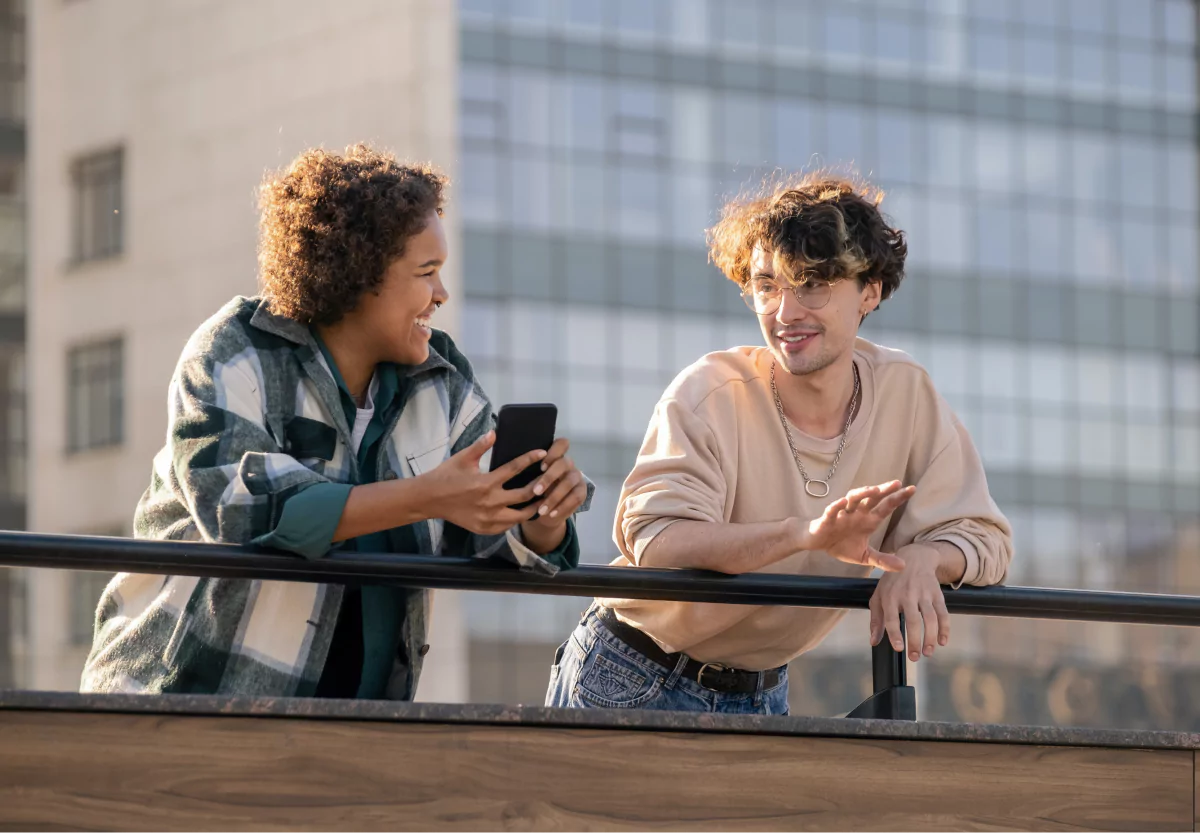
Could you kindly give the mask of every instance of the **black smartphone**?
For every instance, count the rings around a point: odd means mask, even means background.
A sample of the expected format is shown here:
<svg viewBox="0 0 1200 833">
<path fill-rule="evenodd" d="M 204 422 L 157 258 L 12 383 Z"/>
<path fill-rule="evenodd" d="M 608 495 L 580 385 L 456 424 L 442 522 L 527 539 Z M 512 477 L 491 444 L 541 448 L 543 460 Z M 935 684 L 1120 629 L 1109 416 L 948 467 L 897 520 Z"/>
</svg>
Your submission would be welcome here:
<svg viewBox="0 0 1200 833">
<path fill-rule="evenodd" d="M 502 406 L 497 416 L 496 439 L 493 450 L 489 470 L 493 471 L 525 453 L 536 449 L 549 450 L 555 438 L 557 411 L 555 404 L 543 403 L 511 404 Z M 540 462 L 532 465 L 504 483 L 505 489 L 516 489 L 526 486 L 541 474 Z M 524 503 L 515 505 L 511 508 L 524 508 L 538 501 L 538 497 Z"/>
</svg>

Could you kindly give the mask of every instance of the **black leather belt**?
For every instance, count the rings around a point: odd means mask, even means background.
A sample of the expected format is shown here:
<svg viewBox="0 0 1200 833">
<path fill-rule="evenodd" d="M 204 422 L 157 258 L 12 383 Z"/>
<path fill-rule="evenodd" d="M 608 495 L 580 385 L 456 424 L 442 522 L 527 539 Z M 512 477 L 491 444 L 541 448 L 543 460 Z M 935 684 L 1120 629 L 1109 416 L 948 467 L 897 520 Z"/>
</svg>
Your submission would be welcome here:
<svg viewBox="0 0 1200 833">
<path fill-rule="evenodd" d="M 695 682 L 707 690 L 724 693 L 753 694 L 759 690 L 759 678 L 761 673 L 763 690 L 770 689 L 779 684 L 783 667 L 758 672 L 729 668 L 716 663 L 702 663 L 689 657 L 680 676 Z M 619 620 L 613 610 L 598 605 L 596 614 L 598 620 L 617 638 L 628 646 L 664 668 L 668 674 L 673 672 L 682 654 L 666 652 L 650 637 L 639 629 Z"/>
</svg>

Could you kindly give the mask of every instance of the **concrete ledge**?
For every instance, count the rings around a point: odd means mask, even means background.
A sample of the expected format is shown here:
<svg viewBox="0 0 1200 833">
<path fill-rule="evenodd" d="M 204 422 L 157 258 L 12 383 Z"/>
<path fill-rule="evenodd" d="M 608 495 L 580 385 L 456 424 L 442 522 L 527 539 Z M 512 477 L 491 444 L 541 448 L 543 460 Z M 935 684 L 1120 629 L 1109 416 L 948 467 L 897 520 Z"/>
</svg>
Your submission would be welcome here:
<svg viewBox="0 0 1200 833">
<path fill-rule="evenodd" d="M 271 717 L 412 723 L 523 725 L 527 726 L 724 733 L 994 743 L 1052 746 L 1200 750 L 1200 734 L 1162 731 L 1120 730 L 932 722 L 915 722 L 795 716 L 726 715 L 615 709 L 567 709 L 489 704 L 448 704 L 290 698 L 252 698 L 178 694 L 166 695 L 86 694 L 64 692 L 0 691 L 0 710 L 26 710 L 108 712 L 136 714 Z"/>
</svg>

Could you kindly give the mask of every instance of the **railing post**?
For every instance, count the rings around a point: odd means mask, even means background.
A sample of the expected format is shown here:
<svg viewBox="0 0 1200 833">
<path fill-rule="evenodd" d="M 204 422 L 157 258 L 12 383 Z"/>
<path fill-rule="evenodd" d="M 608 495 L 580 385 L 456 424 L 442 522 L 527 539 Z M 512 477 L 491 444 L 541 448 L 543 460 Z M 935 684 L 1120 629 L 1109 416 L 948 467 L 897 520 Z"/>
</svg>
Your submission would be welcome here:
<svg viewBox="0 0 1200 833">
<path fill-rule="evenodd" d="M 872 650 L 873 695 L 850 712 L 846 717 L 903 720 L 916 720 L 915 689 L 907 684 L 907 672 L 905 654 L 906 649 L 899 651 L 894 650 L 886 634 Z M 900 630 L 904 633 L 905 623 L 903 613 L 900 618 Z"/>
</svg>

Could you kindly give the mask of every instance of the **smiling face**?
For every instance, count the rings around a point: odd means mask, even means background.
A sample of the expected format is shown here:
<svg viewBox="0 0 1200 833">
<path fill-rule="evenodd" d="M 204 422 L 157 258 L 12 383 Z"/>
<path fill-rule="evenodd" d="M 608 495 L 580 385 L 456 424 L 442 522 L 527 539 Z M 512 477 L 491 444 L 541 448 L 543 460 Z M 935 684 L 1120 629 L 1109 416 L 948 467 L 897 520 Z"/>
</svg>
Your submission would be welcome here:
<svg viewBox="0 0 1200 833">
<path fill-rule="evenodd" d="M 448 256 L 447 238 L 440 216 L 432 211 L 424 228 L 406 241 L 403 255 L 390 263 L 377 290 L 365 294 L 348 318 L 353 318 L 355 327 L 373 347 L 377 360 L 407 365 L 419 365 L 428 358 L 432 316 L 437 307 L 450 298 L 441 280 L 440 271 Z"/>
<path fill-rule="evenodd" d="M 771 279 L 784 288 L 778 310 L 771 314 L 758 316 L 766 343 L 780 366 L 792 375 L 808 375 L 819 371 L 852 354 L 862 317 L 877 307 L 880 301 L 880 285 L 877 281 L 860 288 L 857 279 L 838 280 L 832 283 L 828 303 L 820 309 L 810 309 L 800 303 L 785 276 L 791 272 L 768 250 L 756 245 L 751 255 L 750 280 Z"/>
</svg>

